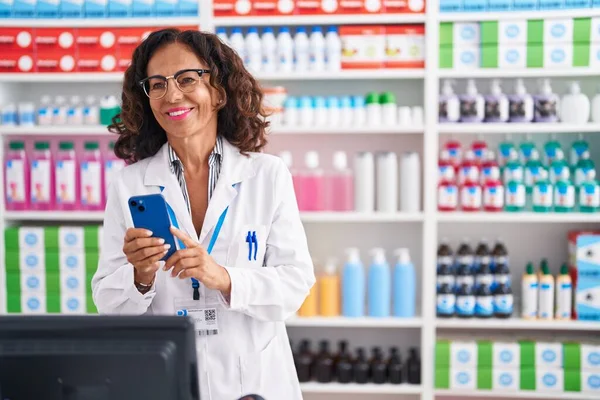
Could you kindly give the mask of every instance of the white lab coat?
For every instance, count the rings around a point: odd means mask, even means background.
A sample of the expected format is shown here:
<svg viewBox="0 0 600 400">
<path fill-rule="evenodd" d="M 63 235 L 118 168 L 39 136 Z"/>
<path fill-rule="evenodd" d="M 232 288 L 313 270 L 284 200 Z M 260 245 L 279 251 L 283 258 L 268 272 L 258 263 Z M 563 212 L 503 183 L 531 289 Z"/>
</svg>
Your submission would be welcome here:
<svg viewBox="0 0 600 400">
<path fill-rule="evenodd" d="M 293 400 L 302 398 L 284 320 L 297 312 L 315 281 L 313 266 L 293 189 L 291 175 L 282 161 L 271 155 L 256 153 L 245 156 L 224 139 L 223 160 L 220 176 L 207 210 L 199 241 L 206 249 L 222 210 L 230 206 L 211 255 L 218 264 L 226 268 L 231 278 L 232 289 L 229 303 L 217 292 L 201 287 L 201 298 L 218 299 L 219 335 L 199 337 L 197 343 L 201 400 L 233 400 L 250 393 L 262 395 L 267 400 Z M 128 263 L 122 249 L 126 229 L 133 226 L 128 206 L 130 196 L 157 193 L 164 187 L 163 195 L 174 211 L 181 229 L 193 238 L 197 236 L 180 187 L 169 166 L 166 143 L 155 155 L 125 168 L 111 186 L 107 201 L 99 266 L 92 283 L 94 301 L 100 314 L 160 314 L 175 315 L 174 298 L 192 298 L 191 280 L 171 278 L 170 273 L 159 270 L 153 288 L 146 294 L 140 294 L 134 286 L 132 265 Z M 258 250 L 256 260 L 248 261 L 248 244 L 246 240 L 248 231 L 256 231 Z"/>
</svg>

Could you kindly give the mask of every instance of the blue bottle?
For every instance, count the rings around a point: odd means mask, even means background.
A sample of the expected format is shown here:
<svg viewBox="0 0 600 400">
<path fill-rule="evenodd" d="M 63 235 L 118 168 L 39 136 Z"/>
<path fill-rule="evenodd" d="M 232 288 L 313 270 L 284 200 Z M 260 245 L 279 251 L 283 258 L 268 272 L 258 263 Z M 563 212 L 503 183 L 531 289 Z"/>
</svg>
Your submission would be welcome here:
<svg viewBox="0 0 600 400">
<path fill-rule="evenodd" d="M 360 259 L 359 250 L 356 248 L 346 248 L 347 259 L 342 271 L 342 281 L 341 285 L 342 297 L 342 315 L 345 317 L 363 317 L 365 313 L 365 274 L 364 267 Z"/>
<path fill-rule="evenodd" d="M 391 275 L 389 266 L 386 261 L 384 249 L 380 248 L 373 248 L 371 252 L 373 259 L 372 263 L 369 268 L 368 275 L 368 314 L 372 317 L 389 317 L 391 305 Z"/>
<path fill-rule="evenodd" d="M 409 249 L 405 248 L 401 248 L 396 250 L 394 254 L 398 257 L 393 273 L 393 315 L 396 317 L 410 318 L 415 316 L 416 288 L 416 281 L 414 265 L 410 261 Z"/>
</svg>

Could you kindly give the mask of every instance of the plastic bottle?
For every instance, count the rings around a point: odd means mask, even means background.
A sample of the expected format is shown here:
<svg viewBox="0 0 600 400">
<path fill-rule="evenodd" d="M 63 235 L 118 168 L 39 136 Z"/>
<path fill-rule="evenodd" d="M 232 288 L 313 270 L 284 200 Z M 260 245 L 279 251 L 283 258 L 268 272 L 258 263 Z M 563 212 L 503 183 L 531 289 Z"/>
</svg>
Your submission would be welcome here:
<svg viewBox="0 0 600 400">
<path fill-rule="evenodd" d="M 93 95 L 88 95 L 85 100 L 85 105 L 83 109 L 83 118 L 84 124 L 89 125 L 96 125 L 100 124 L 100 111 L 98 105 L 96 105 L 96 99 Z"/>
<path fill-rule="evenodd" d="M 304 27 L 299 27 L 296 29 L 296 33 L 294 37 L 294 64 L 296 72 L 305 73 L 309 71 L 310 59 L 310 45 L 308 36 Z"/>
<path fill-rule="evenodd" d="M 407 383 L 415 385 L 421 384 L 421 362 L 416 348 L 409 348 L 409 355 L 408 359 L 406 363 L 407 367 L 407 374 L 406 372 L 407 379 Z"/>
<path fill-rule="evenodd" d="M 511 159 L 511 155 L 513 152 L 516 154 L 518 160 L 518 153 L 516 149 L 515 143 L 511 139 L 511 135 L 507 134 L 504 141 L 501 142 L 498 146 L 498 163 L 503 169 Z"/>
<path fill-rule="evenodd" d="M 503 210 L 504 206 L 504 187 L 499 179 L 500 179 L 500 174 L 499 169 L 490 168 L 490 174 L 483 188 L 483 207 L 485 211 L 492 212 L 498 212 Z"/>
<path fill-rule="evenodd" d="M 275 37 L 274 32 L 272 27 L 266 27 L 263 32 L 261 39 L 262 61 L 262 71 L 266 73 L 272 73 L 276 71 L 278 66 L 277 57 L 277 41 Z"/>
<path fill-rule="evenodd" d="M 304 176 L 295 169 L 293 165 L 293 158 L 291 152 L 287 151 L 283 151 L 279 153 L 279 156 L 282 160 L 290 172 L 292 176 L 292 180 L 297 203 L 300 211 L 304 211 L 304 205 L 303 192 L 304 194 L 303 185 L 303 180 Z"/>
<path fill-rule="evenodd" d="M 352 102 L 352 98 L 349 96 L 340 96 L 340 119 L 339 123 L 343 126 L 348 127 L 354 125 L 354 111 Z"/>
<path fill-rule="evenodd" d="M 542 175 L 544 175 L 546 179 L 548 175 L 540 160 L 537 152 L 531 153 L 531 158 L 526 162 L 524 172 L 525 172 L 524 177 L 525 177 L 524 182 L 528 193 L 532 193 L 535 185 L 538 181 L 542 179 Z"/>
<path fill-rule="evenodd" d="M 387 366 L 384 360 L 383 361 L 383 356 L 380 348 L 376 346 L 373 350 L 373 356 L 371 362 L 371 372 L 372 382 L 376 384 L 384 384 L 387 380 Z"/>
<path fill-rule="evenodd" d="M 527 200 L 526 188 L 523 182 L 515 180 L 512 180 L 505 184 L 505 211 L 512 212 L 517 212 L 521 211 L 525 208 Z"/>
<path fill-rule="evenodd" d="M 451 140 L 446 141 L 444 145 L 443 150 L 447 151 L 449 156 L 449 160 L 452 165 L 457 171 L 461 163 L 462 157 L 462 143 L 454 139 L 449 139 Z"/>
<path fill-rule="evenodd" d="M 506 286 L 511 286 L 511 279 L 510 270 L 507 263 L 499 263 L 494 266 L 494 281 L 491 288 L 494 292 L 500 284 L 504 284 Z"/>
<path fill-rule="evenodd" d="M 581 88 L 578 82 L 571 82 L 569 89 L 569 93 L 563 96 L 560 103 L 560 114 L 562 123 L 580 124 L 584 124 L 588 122 L 590 117 L 590 101 L 586 94 L 581 93 Z"/>
<path fill-rule="evenodd" d="M 35 107 L 34 103 L 30 102 L 20 102 L 17 107 L 18 111 L 18 122 L 21 127 L 30 127 L 35 126 Z"/>
<path fill-rule="evenodd" d="M 442 87 L 442 93 L 439 98 L 438 109 L 438 119 L 440 123 L 450 122 L 451 123 L 458 122 L 460 118 L 460 102 L 458 98 L 455 94 L 452 87 L 452 80 L 444 80 Z"/>
<path fill-rule="evenodd" d="M 54 182 L 54 177 L 52 171 L 52 157 L 50 147 L 50 142 L 42 141 L 34 143 L 34 152 L 31 161 L 31 177 L 30 181 L 31 185 L 30 192 L 31 196 L 30 201 L 30 207 L 34 210 L 49 210 L 53 208 L 54 204 L 54 195 L 55 191 Z"/>
<path fill-rule="evenodd" d="M 298 125 L 299 115 L 299 108 L 298 99 L 292 96 L 288 96 L 286 99 L 284 104 L 283 123 L 286 126 L 292 127 Z"/>
<path fill-rule="evenodd" d="M 509 261 L 508 252 L 504 243 L 501 238 L 497 238 L 496 242 L 491 252 L 492 260 L 492 264 L 494 267 L 501 264 L 508 265 Z"/>
<path fill-rule="evenodd" d="M 370 251 L 373 258 L 372 264 L 370 265 L 368 273 L 368 304 L 369 316 L 374 317 L 390 317 L 391 293 L 391 275 L 389 266 L 385 258 L 384 248 L 375 248 Z"/>
<path fill-rule="evenodd" d="M 7 126 L 14 126 L 18 125 L 18 117 L 17 106 L 13 103 L 8 103 L 2 107 L 1 112 L 0 125 Z"/>
<path fill-rule="evenodd" d="M 482 284 L 477 290 L 475 301 L 475 316 L 478 318 L 492 318 L 494 311 L 494 298 L 490 289 L 490 285 L 486 284 Z"/>
<path fill-rule="evenodd" d="M 535 184 L 533 190 L 532 199 L 533 211 L 538 212 L 548 212 L 552 210 L 553 200 L 553 186 L 547 178 L 547 172 L 543 169 L 539 173 L 540 178 Z"/>
<path fill-rule="evenodd" d="M 449 151 L 445 149 L 440 152 L 440 155 L 438 161 L 438 184 L 444 179 L 452 181 L 456 179 L 455 174 L 455 168 L 451 161 Z"/>
<path fill-rule="evenodd" d="M 585 177 L 590 170 L 595 170 L 594 162 L 590 158 L 589 151 L 586 151 L 581 154 L 578 162 L 575 168 L 574 177 L 574 184 L 579 188 L 585 179 Z"/>
<path fill-rule="evenodd" d="M 503 181 L 505 184 L 511 181 L 522 182 L 524 181 L 524 169 L 521 163 L 516 149 L 511 149 L 507 160 L 504 166 L 503 171 Z"/>
<path fill-rule="evenodd" d="M 465 264 L 471 269 L 474 264 L 474 254 L 472 249 L 469 244 L 469 239 L 465 237 L 461 242 L 456 253 L 456 260 L 457 264 Z"/>
<path fill-rule="evenodd" d="M 487 266 L 492 266 L 492 256 L 489 248 L 488 243 L 486 238 L 482 238 L 479 243 L 475 251 L 475 263 L 477 270 L 478 277 L 481 274 L 485 275 L 485 274 L 480 267 Z"/>
<path fill-rule="evenodd" d="M 315 121 L 315 112 L 314 103 L 312 98 L 308 96 L 301 96 L 299 104 L 299 121 L 301 126 L 308 127 L 313 126 Z"/>
<path fill-rule="evenodd" d="M 340 109 L 339 98 L 335 96 L 328 96 L 326 101 L 327 113 L 327 117 L 326 125 L 334 127 L 340 127 L 341 110 Z"/>
<path fill-rule="evenodd" d="M 542 273 L 540 277 L 539 286 L 538 314 L 538 318 L 544 320 L 551 320 L 554 316 L 554 279 L 550 272 L 547 264 L 542 265 Z"/>
<path fill-rule="evenodd" d="M 229 45 L 226 28 L 222 27 L 218 27 L 216 30 L 216 35 L 218 36 L 222 43 Z"/>
<path fill-rule="evenodd" d="M 566 264 L 563 264 L 560 269 L 560 273 L 557 277 L 556 282 L 556 310 L 555 319 L 560 320 L 571 320 L 572 302 L 573 286 L 571 278 L 569 274 L 569 270 Z"/>
<path fill-rule="evenodd" d="M 438 269 L 441 265 L 446 265 L 450 266 L 454 265 L 453 252 L 446 237 L 441 239 L 440 244 L 437 250 L 437 265 Z"/>
<path fill-rule="evenodd" d="M 334 374 L 334 366 L 333 359 L 329 352 L 329 343 L 324 340 L 320 342 L 320 350 L 315 360 L 314 367 L 314 375 L 317 382 L 322 383 L 328 383 L 332 382 Z"/>
<path fill-rule="evenodd" d="M 323 127 L 329 123 L 327 102 L 324 96 L 314 96 L 313 98 L 314 126 Z"/>
<path fill-rule="evenodd" d="M 334 211 L 352 211 L 354 208 L 354 179 L 352 170 L 348 168 L 346 152 L 341 151 L 334 152 L 333 160 L 334 172 L 329 175 L 328 184 L 326 185 L 327 195 L 327 209 Z"/>
<path fill-rule="evenodd" d="M 448 318 L 454 316 L 456 303 L 456 296 L 452 287 L 449 284 L 445 283 L 440 286 L 437 291 L 436 308 L 436 313 L 437 317 L 444 318 Z"/>
<path fill-rule="evenodd" d="M 360 152 L 356 155 L 355 162 L 355 175 L 354 198 L 355 210 L 358 212 L 373 212 L 375 207 L 375 170 L 373 153 L 367 152 Z"/>
<path fill-rule="evenodd" d="M 337 358 L 335 362 L 335 375 L 338 383 L 350 383 L 353 378 L 353 371 L 352 358 L 350 354 L 347 349 L 348 345 L 347 341 L 341 340 L 338 346 L 339 348 Z"/>
<path fill-rule="evenodd" d="M 72 210 L 76 209 L 78 205 L 79 186 L 79 180 L 76 156 L 75 152 L 74 143 L 69 141 L 59 142 L 59 150 L 57 153 L 55 161 L 55 186 L 56 192 L 55 196 L 56 204 L 56 208 L 60 210 Z"/>
<path fill-rule="evenodd" d="M 409 249 L 405 248 L 399 248 L 394 253 L 398 258 L 397 262 L 394 268 L 393 285 L 393 315 L 397 317 L 409 318 L 415 316 L 416 288 L 415 268 L 410 259 Z"/>
<path fill-rule="evenodd" d="M 579 192 L 579 212 L 596 212 L 600 207 L 600 186 L 599 182 L 595 179 L 596 175 L 596 171 L 592 169 L 587 171 L 584 181 L 581 186 Z"/>
<path fill-rule="evenodd" d="M 534 96 L 534 122 L 539 123 L 558 122 L 559 98 L 552 90 L 549 79 L 543 79 L 539 94 Z"/>
<path fill-rule="evenodd" d="M 384 92 L 380 97 L 382 120 L 383 125 L 388 126 L 394 126 L 398 124 L 397 117 L 397 110 L 396 99 L 395 95 L 391 92 Z"/>
<path fill-rule="evenodd" d="M 543 160 L 544 164 L 549 166 L 552 162 L 559 158 L 564 160 L 564 153 L 562 150 L 560 142 L 556 139 L 556 135 L 552 133 L 551 139 L 544 144 L 543 153 Z"/>
<path fill-rule="evenodd" d="M 364 126 L 367 121 L 367 113 L 365 103 L 365 98 L 362 96 L 353 96 L 352 99 L 354 114 L 354 124 L 357 126 Z"/>
<path fill-rule="evenodd" d="M 299 382 L 308 382 L 312 379 L 313 375 L 313 371 L 314 365 L 313 366 L 314 357 L 310 349 L 310 342 L 307 340 L 302 340 L 299 351 L 297 357 L 296 368 Z"/>
<path fill-rule="evenodd" d="M 340 316 L 340 279 L 336 267 L 335 260 L 330 259 L 325 263 L 324 274 L 321 275 L 318 280 L 319 290 L 318 288 L 320 308 L 319 306 L 320 316 L 329 317 Z"/>
<path fill-rule="evenodd" d="M 557 152 L 556 157 L 550 162 L 549 175 L 551 184 L 555 184 L 559 179 L 570 179 L 570 170 L 568 164 L 564 158 L 563 152 L 559 149 Z"/>
<path fill-rule="evenodd" d="M 570 212 L 574 210 L 576 199 L 576 193 L 575 188 L 569 177 L 569 170 L 567 166 L 561 172 L 556 183 L 554 185 L 554 210 L 557 212 Z"/>
<path fill-rule="evenodd" d="M 66 103 L 66 100 L 64 96 L 56 96 L 54 104 L 53 112 L 52 117 L 52 125 L 65 125 L 67 122 L 68 107 Z"/>
<path fill-rule="evenodd" d="M 456 270 L 456 286 L 459 290 L 464 284 L 472 288 L 475 284 L 475 278 L 473 274 L 473 266 L 468 264 L 459 264 Z"/>
<path fill-rule="evenodd" d="M 451 289 L 454 289 L 456 285 L 455 277 L 454 273 L 453 266 L 449 264 L 442 264 L 437 267 L 437 271 L 436 286 L 438 290 L 445 284 L 449 285 Z"/>
<path fill-rule="evenodd" d="M 347 260 L 343 267 L 342 276 L 341 292 L 342 304 L 342 315 L 345 317 L 362 317 L 365 313 L 365 287 L 365 271 L 360 259 L 359 250 L 355 248 L 346 248 Z"/>
<path fill-rule="evenodd" d="M 313 317 L 318 315 L 318 285 L 314 284 L 311 288 L 309 294 L 304 301 L 297 313 L 299 317 Z"/>
<path fill-rule="evenodd" d="M 70 125 L 81 125 L 84 123 L 83 116 L 83 107 L 81 103 L 81 100 L 79 96 L 72 96 L 70 100 L 70 104 L 68 108 L 67 114 L 67 118 L 66 123 Z"/>
<path fill-rule="evenodd" d="M 366 108 L 367 124 L 370 126 L 380 126 L 382 123 L 382 113 L 379 93 L 371 92 L 366 95 Z"/>
<path fill-rule="evenodd" d="M 441 181 L 438 185 L 438 211 L 454 211 L 457 209 L 458 205 L 459 194 L 458 187 L 453 178 L 454 173 L 451 169 L 447 169 L 443 171 L 445 175 L 440 177 Z"/>
<path fill-rule="evenodd" d="M 40 102 L 37 113 L 37 123 L 41 126 L 45 126 L 52 125 L 53 121 L 53 111 L 54 107 L 51 103 L 52 101 L 50 96 L 45 95 L 41 97 Z"/>
<path fill-rule="evenodd" d="M 277 67 L 278 71 L 288 73 L 293 71 L 294 67 L 294 42 L 290 33 L 289 27 L 281 27 L 277 36 Z"/>
<path fill-rule="evenodd" d="M 538 276 L 535 274 L 533 265 L 530 261 L 526 267 L 526 269 L 522 279 L 522 306 L 521 317 L 525 319 L 536 319 L 538 314 L 538 293 L 539 287 L 538 280 Z"/>
<path fill-rule="evenodd" d="M 313 26 L 311 32 L 309 41 L 310 43 L 310 58 L 309 71 L 325 71 L 326 46 L 325 39 L 321 27 L 317 26 Z"/>
<path fill-rule="evenodd" d="M 116 178 L 118 174 L 125 166 L 125 161 L 117 157 L 114 152 L 114 141 L 110 141 L 108 147 L 108 151 L 104 159 L 104 191 L 105 195 L 108 195 L 108 190 L 110 185 Z"/>
<path fill-rule="evenodd" d="M 476 162 L 480 165 L 485 161 L 489 151 L 487 142 L 484 140 L 482 135 L 478 135 L 477 139 L 471 143 L 471 149 L 474 154 Z"/>
<path fill-rule="evenodd" d="M 467 123 L 478 123 L 483 122 L 485 105 L 484 98 L 479 94 L 474 80 L 470 78 L 467 82 L 466 93 L 460 96 L 460 122 Z"/>
<path fill-rule="evenodd" d="M 494 293 L 494 316 L 497 318 L 509 318 L 512 316 L 514 304 L 514 300 L 511 288 L 510 286 L 504 283 L 500 283 L 497 287 Z"/>
<path fill-rule="evenodd" d="M 304 174 L 303 185 L 305 205 L 305 211 L 323 211 L 325 208 L 325 204 L 324 177 L 323 170 L 319 168 L 319 154 L 315 151 L 310 151 L 305 154 L 305 161 L 306 173 Z"/>
<path fill-rule="evenodd" d="M 538 151 L 535 144 L 532 140 L 530 134 L 527 134 L 524 142 L 519 145 L 519 151 L 522 163 L 525 164 L 529 161 L 536 156 L 538 161 L 540 159 Z"/>
<path fill-rule="evenodd" d="M 99 143 L 94 141 L 84 143 L 84 151 L 81 159 L 80 168 L 80 186 L 81 190 L 80 194 L 81 204 L 81 208 L 85 210 L 102 210 L 103 206 L 102 202 L 104 197 L 103 190 L 103 172 L 101 156 L 99 148 Z"/>
<path fill-rule="evenodd" d="M 400 355 L 396 347 L 391 347 L 391 354 L 388 362 L 387 371 L 389 383 L 394 384 L 401 384 L 403 381 L 403 366 Z"/>
<path fill-rule="evenodd" d="M 468 150 L 465 154 L 464 158 L 459 168 L 458 177 L 458 184 L 461 185 L 465 184 L 467 181 L 469 179 L 475 182 L 479 182 L 480 170 L 478 163 L 476 159 L 474 151 Z"/>
<path fill-rule="evenodd" d="M 488 150 L 481 165 L 480 178 L 480 183 L 484 184 L 490 180 L 498 180 L 500 177 L 500 168 L 496 160 L 495 154 L 492 150 Z"/>
<path fill-rule="evenodd" d="M 516 79 L 515 94 L 509 97 L 509 122 L 513 123 L 527 123 L 532 121 L 534 116 L 534 104 L 533 97 L 529 94 L 528 94 L 522 79 Z"/>
<path fill-rule="evenodd" d="M 6 210 L 17 211 L 27 210 L 29 208 L 30 192 L 30 168 L 25 149 L 25 145 L 23 141 L 10 141 L 8 151 L 5 157 L 5 198 L 6 202 L 5 206 Z"/>
<path fill-rule="evenodd" d="M 473 291 L 473 287 L 467 284 L 461 284 L 456 296 L 456 315 L 460 318 L 470 318 L 474 316 L 475 310 L 475 297 Z"/>
<path fill-rule="evenodd" d="M 358 384 L 364 384 L 369 381 L 370 365 L 366 360 L 363 348 L 358 348 L 353 370 L 354 370 L 354 382 Z"/>
<path fill-rule="evenodd" d="M 231 34 L 229 38 L 230 41 L 229 44 L 231 47 L 237 54 L 244 63 L 247 63 L 246 50 L 246 42 L 242 33 L 242 29 L 239 27 L 234 27 Z"/>
<path fill-rule="evenodd" d="M 491 84 L 491 94 L 485 97 L 485 122 L 489 123 L 491 122 L 495 123 L 500 122 L 507 122 L 509 118 L 509 101 L 506 95 L 503 94 L 500 84 L 500 80 L 494 79 Z"/>
<path fill-rule="evenodd" d="M 421 208 L 420 158 L 418 153 L 414 152 L 406 152 L 402 154 L 400 165 L 400 212 L 418 212 Z"/>
<path fill-rule="evenodd" d="M 120 107 L 118 101 L 115 96 L 110 95 L 108 96 L 103 96 L 100 103 L 100 123 L 103 125 L 108 125 L 112 123 L 112 119 L 120 112 Z"/>
<path fill-rule="evenodd" d="M 383 152 L 377 154 L 377 160 L 376 207 L 377 211 L 381 212 L 392 213 L 397 212 L 398 208 L 398 166 L 396 153 L 390 152 Z"/>
<path fill-rule="evenodd" d="M 252 72 L 257 73 L 261 72 L 262 64 L 262 57 L 261 40 L 259 36 L 257 27 L 250 27 L 247 32 L 245 39 L 246 63 L 248 69 Z"/>
<path fill-rule="evenodd" d="M 341 70 L 341 61 L 342 43 L 338 33 L 338 28 L 334 26 L 327 27 L 327 33 L 325 37 L 325 47 L 326 65 L 326 69 L 333 72 Z"/>
</svg>

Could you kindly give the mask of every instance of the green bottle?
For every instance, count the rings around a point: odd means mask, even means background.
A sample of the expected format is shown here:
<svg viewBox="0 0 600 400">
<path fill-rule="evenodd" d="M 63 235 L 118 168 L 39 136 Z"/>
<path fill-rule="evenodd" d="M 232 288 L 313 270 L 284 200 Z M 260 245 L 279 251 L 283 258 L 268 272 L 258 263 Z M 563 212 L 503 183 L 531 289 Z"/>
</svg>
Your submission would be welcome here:
<svg viewBox="0 0 600 400">
<path fill-rule="evenodd" d="M 552 135 L 552 139 L 544 144 L 544 164 L 548 166 L 556 159 L 559 157 L 559 152 L 562 159 L 564 159 L 564 153 L 562 150 L 560 143 L 556 140 L 555 135 Z"/>
<path fill-rule="evenodd" d="M 508 159 L 504 167 L 503 172 L 503 182 L 505 185 L 512 181 L 523 182 L 524 180 L 524 170 L 523 166 L 519 160 L 519 156 L 517 150 L 513 147 L 509 152 Z"/>
<path fill-rule="evenodd" d="M 564 154 L 561 149 L 558 149 L 555 158 L 551 161 L 549 171 L 549 178 L 551 183 L 554 184 L 559 180 L 559 177 L 566 177 L 566 179 L 570 179 L 570 169 L 567 162 L 564 158 Z"/>
<path fill-rule="evenodd" d="M 579 211 L 589 213 L 598 211 L 600 207 L 600 185 L 596 178 L 596 171 L 592 169 L 592 170 L 587 171 L 584 181 L 580 188 L 579 195 Z"/>
<path fill-rule="evenodd" d="M 530 158 L 525 165 L 524 178 L 524 182 L 528 193 L 532 193 L 534 186 L 540 175 L 542 171 L 547 172 L 539 159 L 539 155 L 537 152 L 533 152 Z"/>
<path fill-rule="evenodd" d="M 505 211 L 512 212 L 517 212 L 521 211 L 525 208 L 527 199 L 525 186 L 523 181 L 512 180 L 505 184 Z"/>
<path fill-rule="evenodd" d="M 510 135 L 506 135 L 505 141 L 501 142 L 498 147 L 498 162 L 502 170 L 510 160 L 511 156 L 511 152 L 514 150 L 518 158 L 518 153 L 516 150 L 515 144 L 510 139 Z"/>
<path fill-rule="evenodd" d="M 590 159 L 590 155 L 589 151 L 584 151 L 581 155 L 575 169 L 574 176 L 574 185 L 578 188 L 582 185 L 589 170 L 595 170 L 595 166 L 594 162 Z"/>
<path fill-rule="evenodd" d="M 539 177 L 536 181 L 533 187 L 532 200 L 533 207 L 533 211 L 538 212 L 548 212 L 552 210 L 553 196 L 553 187 L 548 178 L 548 174 L 546 170 L 542 168 L 539 172 Z"/>
<path fill-rule="evenodd" d="M 519 147 L 521 162 L 525 165 L 536 153 L 539 161 L 539 153 L 534 142 L 531 140 L 530 135 L 527 134 L 526 141 L 521 143 Z"/>
<path fill-rule="evenodd" d="M 589 152 L 589 146 L 588 142 L 583 139 L 583 134 L 579 134 L 577 140 L 571 144 L 570 158 L 569 160 L 571 168 L 575 169 L 581 157 L 584 152 Z"/>
<path fill-rule="evenodd" d="M 557 182 L 554 186 L 554 210 L 557 212 L 570 212 L 574 210 L 575 204 L 575 187 L 569 178 L 570 174 L 568 166 L 565 165 L 565 167 L 557 178 Z"/>
</svg>

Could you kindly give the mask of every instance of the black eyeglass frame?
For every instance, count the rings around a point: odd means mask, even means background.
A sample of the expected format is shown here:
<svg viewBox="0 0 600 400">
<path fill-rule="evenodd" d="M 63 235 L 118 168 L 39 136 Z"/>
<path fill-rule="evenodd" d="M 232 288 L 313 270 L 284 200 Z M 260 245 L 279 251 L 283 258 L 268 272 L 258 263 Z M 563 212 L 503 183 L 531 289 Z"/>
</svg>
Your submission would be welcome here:
<svg viewBox="0 0 600 400">
<path fill-rule="evenodd" d="M 206 69 L 184 69 L 179 71 L 178 71 L 173 75 L 167 77 L 160 75 L 153 75 L 145 78 L 139 81 L 138 82 L 144 92 L 147 96 L 149 98 L 156 100 L 160 99 L 165 96 L 168 91 L 168 80 L 172 78 L 175 82 L 177 88 L 181 91 L 185 93 L 180 87 L 177 81 L 177 77 L 185 73 L 193 71 L 198 73 L 200 80 L 204 74 L 210 73 L 210 70 Z M 161 78 L 165 80 L 167 86 L 163 95 L 157 98 L 151 98 L 148 92 L 145 87 L 145 83 L 153 78 Z"/>
</svg>

